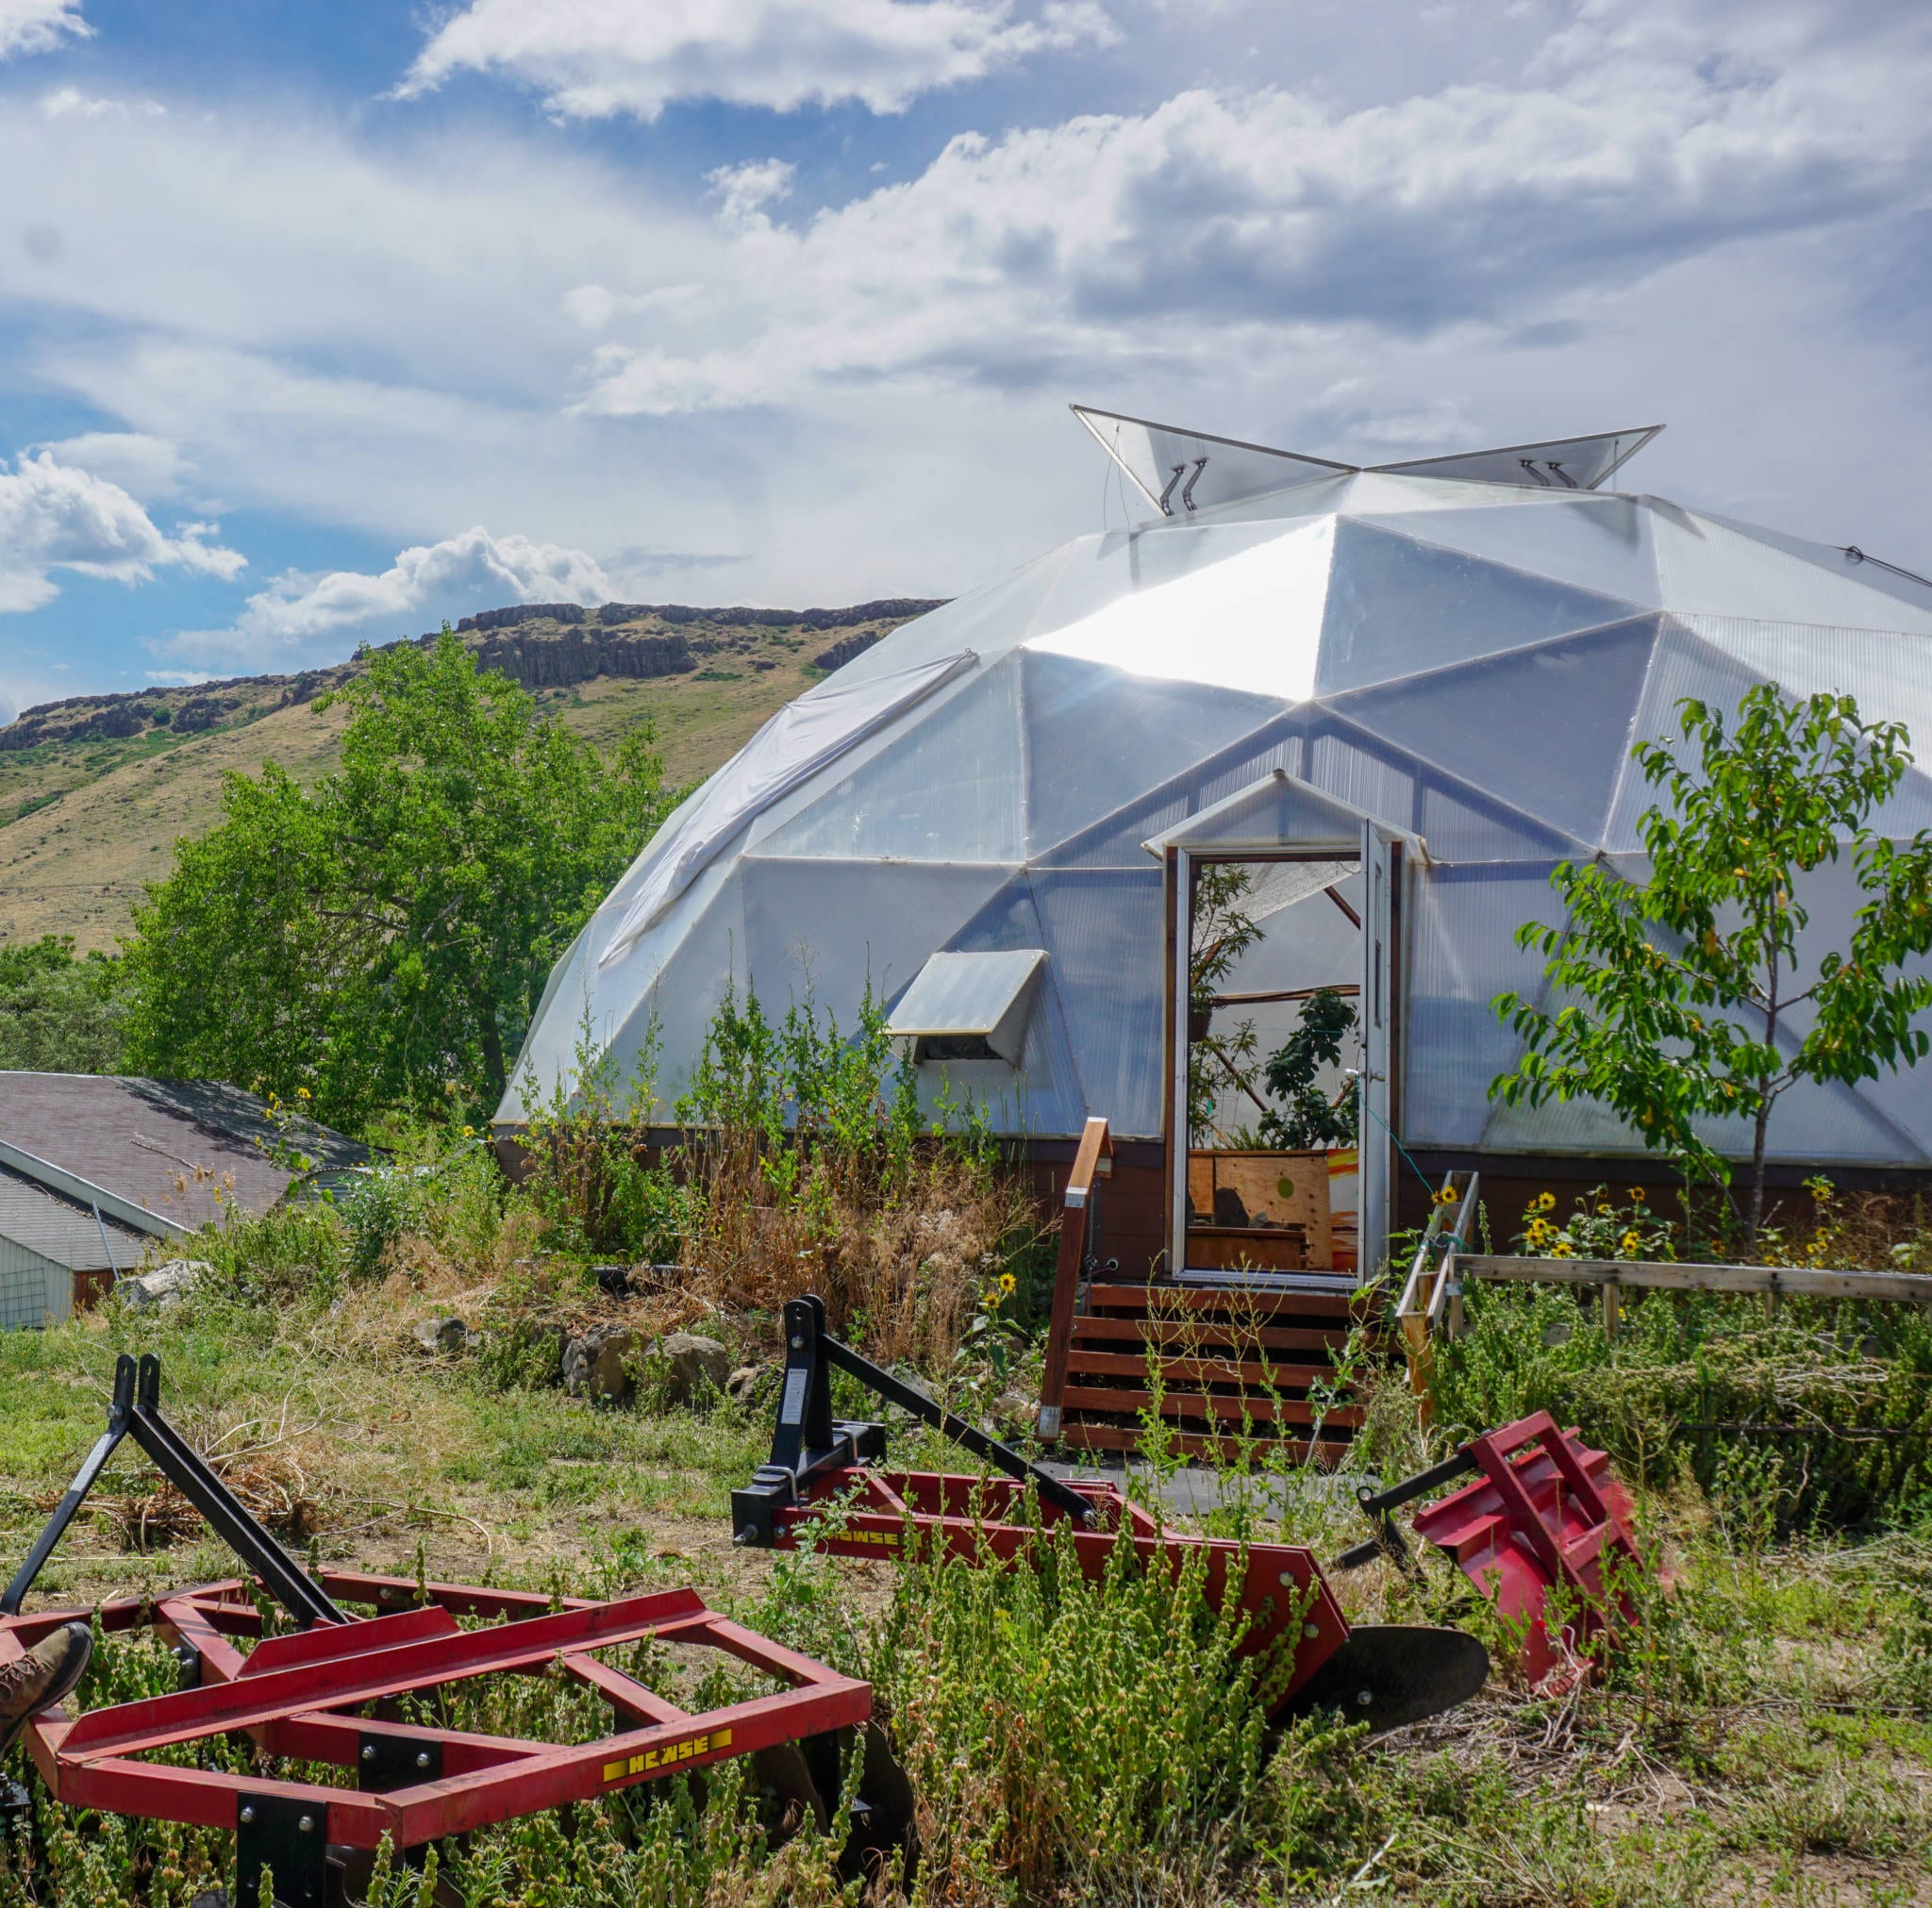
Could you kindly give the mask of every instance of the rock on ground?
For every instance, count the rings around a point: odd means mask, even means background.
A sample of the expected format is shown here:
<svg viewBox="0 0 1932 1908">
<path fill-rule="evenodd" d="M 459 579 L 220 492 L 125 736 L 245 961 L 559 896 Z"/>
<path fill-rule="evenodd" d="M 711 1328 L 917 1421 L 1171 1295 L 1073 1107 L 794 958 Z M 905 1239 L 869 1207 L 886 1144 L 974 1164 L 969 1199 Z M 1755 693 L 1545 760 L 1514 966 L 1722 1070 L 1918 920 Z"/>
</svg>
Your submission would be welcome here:
<svg viewBox="0 0 1932 1908">
<path fill-rule="evenodd" d="M 700 1401 L 707 1389 L 722 1395 L 729 1379 L 730 1360 L 726 1347 L 715 1339 L 679 1331 L 652 1345 L 623 1324 L 603 1324 L 570 1341 L 563 1352 L 560 1373 L 569 1395 L 625 1402 L 634 1394 L 637 1375 L 650 1352 L 662 1361 L 663 1399 L 669 1407 L 688 1406 Z"/>
<path fill-rule="evenodd" d="M 204 1274 L 212 1269 L 206 1263 L 185 1259 L 177 1259 L 165 1262 L 144 1273 L 120 1280 L 114 1289 L 125 1304 L 135 1309 L 168 1309 L 181 1302 Z"/>
</svg>

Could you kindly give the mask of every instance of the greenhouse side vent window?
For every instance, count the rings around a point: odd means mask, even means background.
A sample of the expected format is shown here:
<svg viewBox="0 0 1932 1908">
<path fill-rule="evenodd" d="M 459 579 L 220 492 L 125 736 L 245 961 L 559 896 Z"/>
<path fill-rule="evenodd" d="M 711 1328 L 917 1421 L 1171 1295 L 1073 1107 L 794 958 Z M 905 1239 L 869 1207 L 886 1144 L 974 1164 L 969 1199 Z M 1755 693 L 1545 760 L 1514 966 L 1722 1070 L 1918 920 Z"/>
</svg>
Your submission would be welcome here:
<svg viewBox="0 0 1932 1908">
<path fill-rule="evenodd" d="M 887 1028 L 914 1064 L 982 1060 L 1019 1066 L 1040 971 L 1048 958 L 1043 949 L 1023 949 L 993 952 L 938 953 L 929 957 L 891 1014 Z"/>
</svg>

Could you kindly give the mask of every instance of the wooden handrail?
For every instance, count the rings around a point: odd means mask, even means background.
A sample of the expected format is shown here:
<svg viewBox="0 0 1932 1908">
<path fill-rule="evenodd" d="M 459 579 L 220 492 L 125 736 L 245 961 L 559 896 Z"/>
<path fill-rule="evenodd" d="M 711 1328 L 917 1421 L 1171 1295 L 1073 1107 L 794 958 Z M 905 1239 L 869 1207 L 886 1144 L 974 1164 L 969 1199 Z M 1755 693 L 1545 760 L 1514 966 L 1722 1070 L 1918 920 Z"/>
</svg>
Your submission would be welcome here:
<svg viewBox="0 0 1932 1908">
<path fill-rule="evenodd" d="M 1085 1258 L 1090 1212 L 1096 1180 L 1111 1174 L 1112 1146 L 1107 1119 L 1096 1116 L 1087 1120 L 1062 1197 L 1062 1213 L 1052 1306 L 1045 1354 L 1038 1428 L 1042 1438 L 1058 1436 L 1079 1282 Z"/>
</svg>

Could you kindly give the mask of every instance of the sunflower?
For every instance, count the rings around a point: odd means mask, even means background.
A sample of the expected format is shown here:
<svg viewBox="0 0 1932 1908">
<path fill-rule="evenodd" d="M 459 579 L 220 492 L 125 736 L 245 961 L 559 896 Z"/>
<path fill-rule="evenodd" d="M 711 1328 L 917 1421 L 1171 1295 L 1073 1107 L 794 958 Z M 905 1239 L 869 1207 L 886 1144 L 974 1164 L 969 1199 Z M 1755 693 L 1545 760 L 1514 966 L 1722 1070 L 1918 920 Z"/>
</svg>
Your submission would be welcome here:
<svg viewBox="0 0 1932 1908">
<path fill-rule="evenodd" d="M 1597 1210 L 1598 1215 L 1602 1217 L 1614 1217 L 1615 1207 L 1610 1203 L 1606 1202 L 1598 1203 Z"/>
<path fill-rule="evenodd" d="M 1641 1249 L 1641 1243 L 1638 1234 L 1633 1230 L 1626 1230 L 1619 1243 L 1620 1257 L 1634 1258 Z"/>
<path fill-rule="evenodd" d="M 1574 1247 L 1568 1239 L 1559 1237 L 1552 1250 L 1552 1256 L 1559 1258 L 1568 1258 L 1574 1256 Z"/>
<path fill-rule="evenodd" d="M 1549 1212 L 1555 1208 L 1557 1202 L 1554 1194 L 1546 1190 L 1539 1195 L 1535 1203 L 1536 1209 L 1542 1212 Z"/>
<path fill-rule="evenodd" d="M 1001 1274 L 998 1281 L 998 1287 L 1001 1295 L 1009 1295 L 1016 1287 L 1016 1279 L 1013 1273 L 1008 1271 Z"/>
<path fill-rule="evenodd" d="M 1645 1188 L 1641 1186 L 1633 1186 L 1628 1190 L 1628 1197 L 1634 1204 L 1641 1205 L 1647 1202 L 1647 1193 Z"/>
</svg>

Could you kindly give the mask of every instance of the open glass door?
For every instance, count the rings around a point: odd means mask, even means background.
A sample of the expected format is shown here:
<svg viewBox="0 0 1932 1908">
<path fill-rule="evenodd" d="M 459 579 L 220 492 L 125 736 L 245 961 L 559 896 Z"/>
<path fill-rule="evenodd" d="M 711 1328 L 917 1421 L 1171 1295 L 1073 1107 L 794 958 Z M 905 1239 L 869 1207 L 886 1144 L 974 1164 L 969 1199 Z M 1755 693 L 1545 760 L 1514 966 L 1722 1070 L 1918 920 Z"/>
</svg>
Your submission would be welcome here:
<svg viewBox="0 0 1932 1908">
<path fill-rule="evenodd" d="M 1393 1163 L 1391 1082 L 1393 1072 L 1396 1005 L 1394 957 L 1400 843 L 1371 821 L 1361 826 L 1361 864 L 1363 871 L 1362 1003 L 1358 1068 L 1357 1221 L 1361 1269 L 1373 1274 L 1384 1253 L 1392 1218 Z"/>
<path fill-rule="evenodd" d="M 1356 1281 L 1360 1236 L 1379 1253 L 1387 1201 L 1386 1128 L 1392 1027 L 1393 845 L 1357 812 L 1279 771 L 1146 845 L 1166 861 L 1170 906 L 1170 1265 L 1191 1281 L 1349 1286 Z M 1363 1125 L 1374 1137 L 1364 1156 L 1357 1150 Z M 1361 1174 L 1360 1155 L 1379 1177 Z"/>
</svg>

